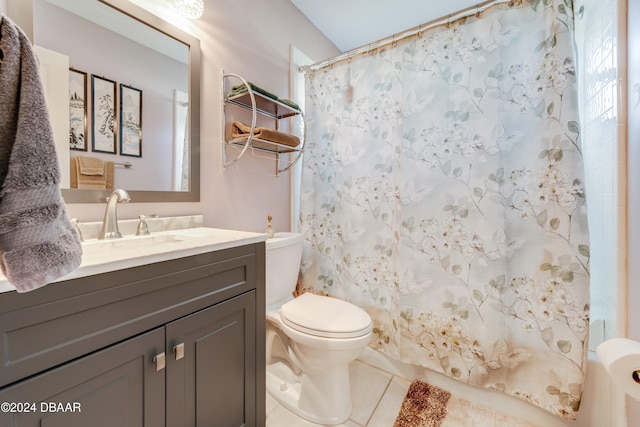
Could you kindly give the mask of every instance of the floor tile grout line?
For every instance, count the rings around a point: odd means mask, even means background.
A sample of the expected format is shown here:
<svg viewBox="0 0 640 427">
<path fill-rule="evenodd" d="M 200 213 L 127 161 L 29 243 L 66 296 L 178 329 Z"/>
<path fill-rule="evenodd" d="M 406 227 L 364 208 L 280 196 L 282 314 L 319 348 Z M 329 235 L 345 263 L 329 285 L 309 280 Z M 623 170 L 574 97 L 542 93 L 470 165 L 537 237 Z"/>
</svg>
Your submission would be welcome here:
<svg viewBox="0 0 640 427">
<path fill-rule="evenodd" d="M 383 392 L 380 396 L 371 412 L 368 417 L 366 423 L 362 425 L 351 418 L 347 420 L 359 427 L 368 427 L 373 418 L 380 406 L 380 404 L 389 390 L 390 387 L 394 380 L 397 379 L 407 381 L 404 377 L 399 376 L 373 365 L 363 361 L 359 361 L 369 367 L 382 372 L 389 374 L 390 376 L 385 387 Z M 269 416 L 276 412 L 279 407 L 283 408 L 290 412 L 290 411 L 278 402 L 276 400 L 276 405 L 266 416 L 268 421 Z M 313 424 L 321 427 L 321 425 Z"/>
<path fill-rule="evenodd" d="M 373 410 L 367 419 L 367 421 L 363 427 L 367 427 L 369 423 L 370 423 L 380 404 L 380 403 L 383 399 L 395 377 L 395 375 L 392 375 L 387 383 L 387 384 L 383 392 L 377 402 Z"/>
</svg>

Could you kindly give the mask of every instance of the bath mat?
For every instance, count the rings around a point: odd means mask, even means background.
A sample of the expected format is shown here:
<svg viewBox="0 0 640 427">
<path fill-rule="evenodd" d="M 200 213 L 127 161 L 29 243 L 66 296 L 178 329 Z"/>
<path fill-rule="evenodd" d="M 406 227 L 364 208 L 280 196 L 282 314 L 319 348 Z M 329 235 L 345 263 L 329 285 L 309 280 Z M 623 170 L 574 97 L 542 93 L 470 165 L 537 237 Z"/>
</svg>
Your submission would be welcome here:
<svg viewBox="0 0 640 427">
<path fill-rule="evenodd" d="M 539 427 L 534 424 L 504 414 L 498 413 L 487 407 L 454 396 L 449 392 L 421 381 L 414 381 L 410 386 L 393 427 L 467 427 L 471 426 L 494 427 Z"/>
<path fill-rule="evenodd" d="M 398 416 L 393 427 L 440 427 L 447 414 L 447 404 L 451 396 L 451 393 L 421 381 L 414 381 L 410 386 L 403 402 Z"/>
</svg>

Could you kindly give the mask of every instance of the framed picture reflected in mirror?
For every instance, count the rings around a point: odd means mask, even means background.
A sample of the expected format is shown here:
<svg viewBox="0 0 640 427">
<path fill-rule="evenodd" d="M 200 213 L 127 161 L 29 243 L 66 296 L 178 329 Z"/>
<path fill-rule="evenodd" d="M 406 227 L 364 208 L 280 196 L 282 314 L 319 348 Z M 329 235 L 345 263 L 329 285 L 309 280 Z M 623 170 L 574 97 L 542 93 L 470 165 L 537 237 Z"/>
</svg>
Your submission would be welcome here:
<svg viewBox="0 0 640 427">
<path fill-rule="evenodd" d="M 87 142 L 86 138 L 87 132 L 87 73 L 71 68 L 69 70 L 69 148 L 72 150 L 87 151 Z"/>
<path fill-rule="evenodd" d="M 120 155 L 138 157 L 142 157 L 142 90 L 126 85 L 120 84 Z"/>
<path fill-rule="evenodd" d="M 116 82 L 105 78 L 92 75 L 92 151 L 97 152 L 116 154 L 116 141 L 117 135 L 116 131 L 117 127 L 116 118 Z"/>
</svg>

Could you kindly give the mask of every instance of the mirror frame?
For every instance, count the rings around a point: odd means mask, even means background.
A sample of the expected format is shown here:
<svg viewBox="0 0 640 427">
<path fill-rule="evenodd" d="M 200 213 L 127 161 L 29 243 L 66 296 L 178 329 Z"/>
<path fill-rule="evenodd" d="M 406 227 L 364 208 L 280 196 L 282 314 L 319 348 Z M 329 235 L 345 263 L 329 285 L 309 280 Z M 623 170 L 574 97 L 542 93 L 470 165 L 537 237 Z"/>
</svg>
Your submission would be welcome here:
<svg viewBox="0 0 640 427">
<path fill-rule="evenodd" d="M 190 160 L 189 183 L 189 191 L 146 191 L 124 189 L 129 193 L 132 203 L 157 202 L 200 202 L 200 111 L 201 63 L 200 40 L 141 7 L 127 0 L 96 0 L 119 11 L 142 23 L 151 27 L 188 46 L 189 52 L 189 124 Z M 34 41 L 33 0 L 8 0 L 8 15 L 16 24 L 20 26 L 32 42 Z M 113 190 L 93 190 L 61 189 L 65 203 L 104 203 L 106 199 Z"/>
</svg>

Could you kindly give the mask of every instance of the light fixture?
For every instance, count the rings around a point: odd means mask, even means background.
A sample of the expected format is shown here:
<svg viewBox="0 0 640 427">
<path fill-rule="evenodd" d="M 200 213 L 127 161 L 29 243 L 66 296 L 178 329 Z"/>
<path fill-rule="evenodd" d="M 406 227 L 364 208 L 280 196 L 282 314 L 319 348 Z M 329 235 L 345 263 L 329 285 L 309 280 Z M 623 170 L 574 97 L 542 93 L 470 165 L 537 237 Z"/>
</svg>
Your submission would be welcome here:
<svg viewBox="0 0 640 427">
<path fill-rule="evenodd" d="M 179 13 L 185 17 L 192 19 L 198 19 L 202 16 L 204 9 L 204 0 L 175 0 L 175 6 Z"/>
</svg>

